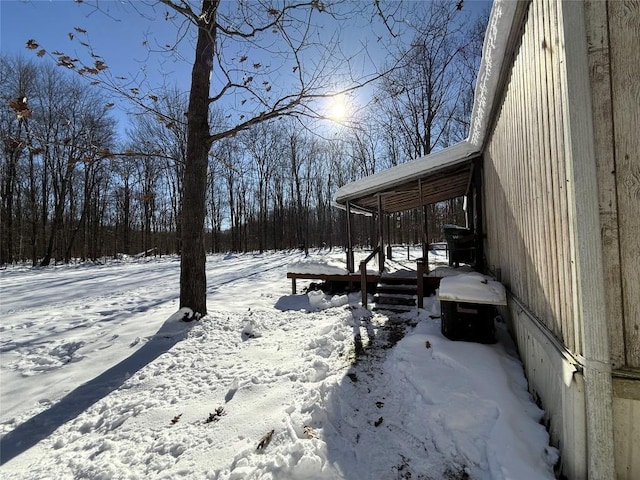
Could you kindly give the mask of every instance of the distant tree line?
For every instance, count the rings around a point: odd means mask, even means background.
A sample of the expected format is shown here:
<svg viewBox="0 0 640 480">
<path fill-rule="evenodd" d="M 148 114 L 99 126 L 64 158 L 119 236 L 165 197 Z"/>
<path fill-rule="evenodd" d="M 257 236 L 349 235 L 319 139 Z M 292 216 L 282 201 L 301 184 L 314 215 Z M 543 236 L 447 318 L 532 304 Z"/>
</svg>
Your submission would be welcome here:
<svg viewBox="0 0 640 480">
<path fill-rule="evenodd" d="M 106 256 L 180 253 L 182 240 L 181 225 L 187 133 L 186 127 L 187 93 L 166 87 L 154 95 L 154 111 L 142 110 L 133 116 L 126 134 L 118 133 L 110 95 L 50 62 L 27 60 L 23 57 L 2 55 L 0 59 L 0 127 L 1 147 L 0 264 L 27 261 L 39 266 L 76 259 L 93 260 Z M 466 137 L 472 104 L 474 77 L 479 59 L 483 31 L 479 24 L 454 26 L 454 10 L 439 2 L 438 25 L 425 25 L 406 49 L 406 62 L 377 85 L 370 104 L 344 127 L 318 126 L 299 118 L 283 117 L 257 124 L 214 142 L 208 156 L 206 246 L 209 252 L 243 251 L 342 246 L 345 241 L 345 213 L 332 205 L 332 195 L 339 186 L 446 146 Z M 461 198 L 429 206 L 429 241 L 441 240 L 443 223 L 464 223 Z M 405 212 L 390 218 L 393 243 L 418 243 L 421 237 L 417 212 Z M 374 240 L 375 226 L 370 218 L 355 216 L 354 243 L 368 247 Z M 211 126 L 226 122 L 225 112 L 214 108 L 209 112 Z"/>
</svg>

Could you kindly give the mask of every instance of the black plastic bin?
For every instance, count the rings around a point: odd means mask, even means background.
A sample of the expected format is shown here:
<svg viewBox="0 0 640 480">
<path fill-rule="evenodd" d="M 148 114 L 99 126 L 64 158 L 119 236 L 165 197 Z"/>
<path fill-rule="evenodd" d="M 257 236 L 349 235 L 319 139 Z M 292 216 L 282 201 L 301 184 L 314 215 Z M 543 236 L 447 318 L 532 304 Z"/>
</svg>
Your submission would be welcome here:
<svg viewBox="0 0 640 480">
<path fill-rule="evenodd" d="M 444 336 L 451 340 L 461 340 L 482 343 L 496 343 L 495 328 L 495 305 L 483 304 L 450 301 L 440 300 L 441 312 L 441 331 Z"/>
<path fill-rule="evenodd" d="M 449 251 L 449 266 L 455 265 L 457 268 L 460 262 L 470 264 L 475 262 L 475 236 L 471 230 L 463 227 L 452 225 L 444 225 L 444 232 L 445 238 Z"/>
</svg>

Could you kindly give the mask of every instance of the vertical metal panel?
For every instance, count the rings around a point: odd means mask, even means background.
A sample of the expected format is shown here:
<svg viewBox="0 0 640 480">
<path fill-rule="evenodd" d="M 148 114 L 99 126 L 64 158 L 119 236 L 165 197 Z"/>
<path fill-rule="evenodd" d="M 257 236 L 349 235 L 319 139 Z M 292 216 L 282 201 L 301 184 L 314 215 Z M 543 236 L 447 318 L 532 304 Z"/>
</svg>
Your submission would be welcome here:
<svg viewBox="0 0 640 480">
<path fill-rule="evenodd" d="M 519 299 L 529 306 L 536 317 L 574 352 L 581 355 L 581 345 L 572 314 L 571 264 L 568 252 L 570 241 L 566 218 L 567 210 L 563 123 L 561 105 L 562 92 L 558 84 L 560 67 L 562 62 L 560 41 L 554 20 L 556 16 L 556 2 L 532 2 L 522 32 L 521 43 L 516 51 L 510 78 L 505 90 L 500 111 L 488 144 L 485 159 L 485 213 L 488 238 L 486 252 L 488 264 L 500 267 L 504 281 Z"/>
<path fill-rule="evenodd" d="M 484 155 L 486 254 L 489 268 L 500 269 L 504 283 L 529 310 L 531 318 L 548 329 L 572 355 L 583 358 L 589 446 L 589 471 L 594 477 L 612 475 L 610 459 L 613 455 L 610 443 L 611 403 L 609 360 L 616 366 L 640 367 L 640 155 L 640 82 L 640 51 L 637 47 L 637 32 L 640 25 L 640 3 L 627 1 L 579 3 L 533 0 L 522 29 L 521 42 L 514 51 L 513 63 Z M 515 328 L 530 380 L 545 391 L 547 409 L 557 400 L 564 403 L 555 414 L 558 426 L 567 427 L 564 417 L 571 417 L 571 403 L 558 394 L 551 371 L 540 376 L 538 343 L 530 341 L 531 328 Z M 635 433 L 616 411 L 616 459 L 619 478 L 637 469 L 637 448 L 619 445 L 621 440 Z M 557 431 L 561 442 L 570 440 L 575 432 Z M 580 468 L 579 452 L 565 452 L 577 456 L 571 468 Z M 616 410 L 623 404 L 628 412 L 630 403 L 616 399 Z M 578 404 L 582 393 L 571 388 L 571 393 Z M 589 52 L 584 49 L 584 33 L 589 35 Z M 636 403 L 629 417 L 638 418 Z M 607 340 L 611 343 L 612 353 L 608 353 Z M 576 403 L 578 416 L 583 409 Z M 602 313 L 605 302 L 607 319 Z"/>
<path fill-rule="evenodd" d="M 384 270 L 385 256 L 385 251 L 384 244 L 385 240 L 384 235 L 384 212 L 382 202 L 382 195 L 378 193 L 377 197 L 378 203 L 378 244 L 379 248 L 378 259 L 378 264 L 379 272 L 382 272 Z"/>
</svg>

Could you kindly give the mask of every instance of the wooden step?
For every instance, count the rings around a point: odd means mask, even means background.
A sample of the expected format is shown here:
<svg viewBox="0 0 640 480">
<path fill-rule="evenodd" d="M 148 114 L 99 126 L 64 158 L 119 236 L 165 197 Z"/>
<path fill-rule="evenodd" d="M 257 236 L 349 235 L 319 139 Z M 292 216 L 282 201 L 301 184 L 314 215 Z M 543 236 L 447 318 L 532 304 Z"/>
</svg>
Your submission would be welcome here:
<svg viewBox="0 0 640 480">
<path fill-rule="evenodd" d="M 394 292 L 399 293 L 410 292 L 414 293 L 417 292 L 417 284 L 410 285 L 412 284 L 390 284 L 378 283 L 376 290 L 379 292 Z"/>
<path fill-rule="evenodd" d="M 400 305 L 416 305 L 416 297 L 412 295 L 383 295 L 376 294 L 374 297 L 374 302 L 377 304 Z"/>
<path fill-rule="evenodd" d="M 374 304 L 373 309 L 375 311 L 386 311 L 396 313 L 405 313 L 410 312 L 415 310 L 416 306 L 404 305 L 394 305 L 378 304 Z"/>
</svg>

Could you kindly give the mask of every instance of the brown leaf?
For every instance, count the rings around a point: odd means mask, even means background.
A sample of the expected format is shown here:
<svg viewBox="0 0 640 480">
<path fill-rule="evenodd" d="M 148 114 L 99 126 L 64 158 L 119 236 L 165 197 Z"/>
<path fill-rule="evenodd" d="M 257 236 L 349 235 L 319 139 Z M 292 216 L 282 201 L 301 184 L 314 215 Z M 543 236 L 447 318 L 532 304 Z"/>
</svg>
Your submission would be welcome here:
<svg viewBox="0 0 640 480">
<path fill-rule="evenodd" d="M 33 50 L 39 48 L 39 44 L 33 39 L 29 39 L 26 43 L 26 48 L 29 49 Z"/>
<path fill-rule="evenodd" d="M 256 450 L 264 450 L 268 445 L 269 444 L 274 433 L 274 430 L 270 430 L 272 431 L 267 432 L 260 440 L 257 446 Z"/>
<path fill-rule="evenodd" d="M 18 112 L 27 108 L 27 103 L 26 98 L 18 98 L 7 103 L 7 106 Z"/>
<path fill-rule="evenodd" d="M 319 435 L 309 426 L 305 425 L 304 428 L 304 432 L 307 437 L 307 438 L 311 439 L 312 438 L 319 438 Z"/>
<path fill-rule="evenodd" d="M 239 62 L 241 63 L 245 62 L 248 58 L 246 55 L 244 55 L 240 58 Z"/>
<path fill-rule="evenodd" d="M 66 55 L 62 55 L 58 57 L 58 66 L 63 66 L 71 69 L 75 68 L 75 63 L 78 59 L 73 59 L 70 57 Z"/>
<path fill-rule="evenodd" d="M 42 49 L 41 49 L 35 54 L 39 57 L 43 57 L 46 53 L 46 50 Z"/>
<path fill-rule="evenodd" d="M 171 424 L 174 425 L 179 421 L 182 415 L 182 413 L 176 416 L 171 420 Z"/>
<path fill-rule="evenodd" d="M 104 70 L 108 68 L 102 60 L 96 60 L 95 63 L 95 68 L 98 70 Z"/>
<path fill-rule="evenodd" d="M 259 69 L 261 67 L 261 63 L 254 63 L 253 65 L 254 69 Z"/>
<path fill-rule="evenodd" d="M 29 118 L 32 116 L 32 112 L 31 110 L 27 108 L 28 109 L 21 110 L 17 112 L 17 117 L 18 119 Z"/>
<path fill-rule="evenodd" d="M 74 30 L 79 33 L 85 34 L 87 31 L 84 29 L 80 27 L 74 27 Z"/>
<path fill-rule="evenodd" d="M 148 95 L 151 100 L 155 102 L 159 101 L 158 100 L 158 97 L 155 95 L 150 94 Z"/>
<path fill-rule="evenodd" d="M 69 32 L 68 35 L 70 40 L 73 40 L 74 38 L 74 34 L 71 32 Z"/>
</svg>

